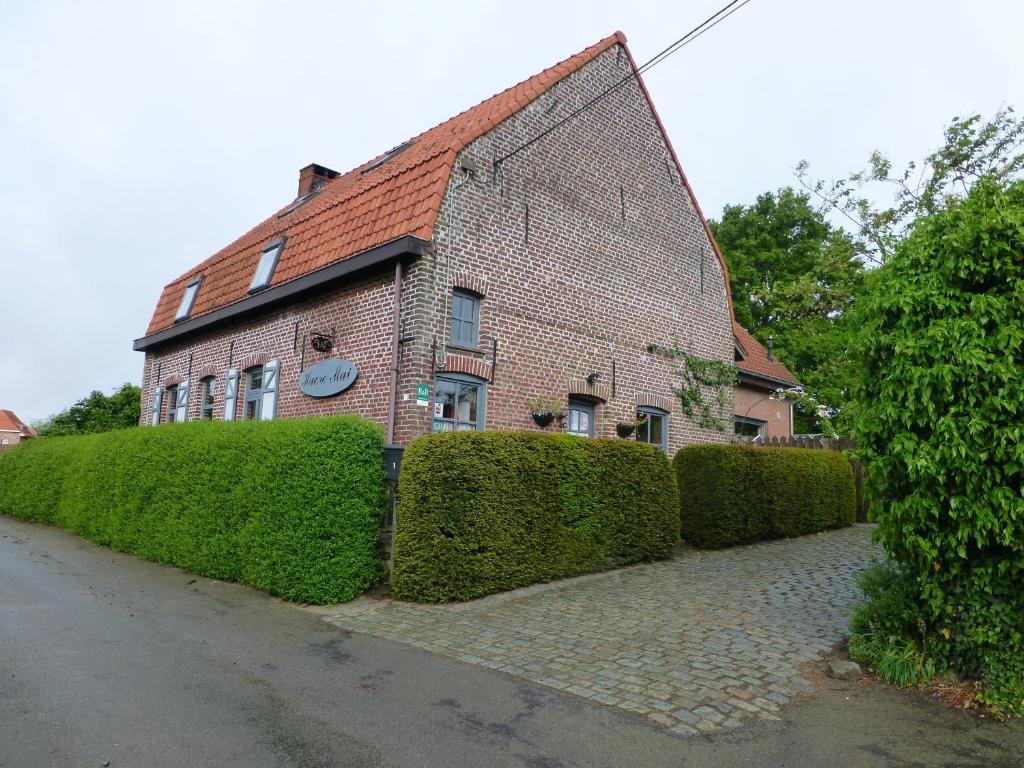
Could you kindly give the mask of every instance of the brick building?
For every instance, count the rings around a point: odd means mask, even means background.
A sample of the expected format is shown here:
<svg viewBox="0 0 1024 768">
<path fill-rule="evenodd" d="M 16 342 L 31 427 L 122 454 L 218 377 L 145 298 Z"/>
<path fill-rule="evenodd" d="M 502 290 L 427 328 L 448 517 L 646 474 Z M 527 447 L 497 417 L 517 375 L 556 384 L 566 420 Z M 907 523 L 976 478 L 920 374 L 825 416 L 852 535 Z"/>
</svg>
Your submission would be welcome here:
<svg viewBox="0 0 1024 768">
<path fill-rule="evenodd" d="M 786 438 L 793 436 L 793 400 L 773 398 L 775 392 L 800 386 L 798 379 L 780 362 L 775 358 L 772 350 L 765 347 L 744 328 L 734 321 L 733 327 L 736 341 L 735 364 L 737 369 L 738 381 L 734 394 L 735 434 L 743 438 L 756 439 Z"/>
<path fill-rule="evenodd" d="M 397 444 L 436 429 L 535 429 L 529 401 L 541 397 L 558 400 L 564 415 L 546 429 L 612 437 L 617 423 L 648 416 L 636 434 L 673 452 L 683 444 L 726 439 L 721 433 L 699 428 L 677 410 L 678 362 L 647 351 L 652 344 L 671 345 L 707 359 L 732 363 L 736 347 L 724 264 L 677 159 L 620 32 L 343 175 L 315 163 L 300 170 L 298 196 L 248 233 L 165 287 L 145 336 L 134 343 L 144 353 L 143 423 L 202 418 L 270 418 L 353 412 L 378 421 Z M 618 83 L 622 85 L 534 143 L 528 143 Z"/>
<path fill-rule="evenodd" d="M 0 409 L 0 453 L 25 440 L 36 437 L 36 431 L 24 422 L 11 410 Z"/>
</svg>

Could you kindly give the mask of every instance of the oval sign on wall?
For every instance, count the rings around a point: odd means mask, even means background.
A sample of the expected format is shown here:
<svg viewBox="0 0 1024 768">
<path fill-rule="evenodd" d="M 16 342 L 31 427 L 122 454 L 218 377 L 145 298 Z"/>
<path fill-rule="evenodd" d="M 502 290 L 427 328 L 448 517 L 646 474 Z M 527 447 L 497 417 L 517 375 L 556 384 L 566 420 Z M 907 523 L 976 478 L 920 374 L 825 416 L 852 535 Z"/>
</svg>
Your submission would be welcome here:
<svg viewBox="0 0 1024 768">
<path fill-rule="evenodd" d="M 313 397 L 328 397 L 341 393 L 354 383 L 358 375 L 358 370 L 354 363 L 348 360 L 328 359 L 319 362 L 302 372 L 299 378 L 299 386 L 302 392 Z"/>
</svg>

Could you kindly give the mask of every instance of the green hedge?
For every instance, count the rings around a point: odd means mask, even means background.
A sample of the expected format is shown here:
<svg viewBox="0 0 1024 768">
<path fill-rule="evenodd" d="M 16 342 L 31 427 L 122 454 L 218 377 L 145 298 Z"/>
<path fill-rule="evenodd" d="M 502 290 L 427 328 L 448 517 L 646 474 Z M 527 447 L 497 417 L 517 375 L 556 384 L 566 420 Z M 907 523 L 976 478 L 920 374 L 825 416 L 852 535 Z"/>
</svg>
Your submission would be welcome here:
<svg viewBox="0 0 1024 768">
<path fill-rule="evenodd" d="M 263 422 L 197 422 L 130 429 L 85 436 L 42 438 L 26 442 L 0 456 L 0 513 L 63 527 L 97 543 L 211 577 L 242 582 L 294 601 L 328 603 L 351 599 L 379 580 L 380 568 L 376 547 L 379 523 L 386 506 L 381 456 L 382 436 L 378 426 L 350 415 L 328 418 Z"/>
<path fill-rule="evenodd" d="M 718 548 L 760 540 L 795 536 L 851 525 L 855 518 L 855 490 L 852 469 L 840 452 L 794 448 L 776 448 L 733 445 L 701 445 L 684 448 L 677 453 L 673 461 L 680 488 L 681 532 L 684 539 L 700 547 Z"/>
<path fill-rule="evenodd" d="M 668 557 L 678 539 L 678 493 L 666 455 L 654 447 L 634 441 L 585 439 L 567 435 L 501 432 L 434 434 L 414 440 L 406 450 L 401 471 L 392 593 L 399 598 L 426 601 L 465 600 L 534 583 Z"/>
</svg>

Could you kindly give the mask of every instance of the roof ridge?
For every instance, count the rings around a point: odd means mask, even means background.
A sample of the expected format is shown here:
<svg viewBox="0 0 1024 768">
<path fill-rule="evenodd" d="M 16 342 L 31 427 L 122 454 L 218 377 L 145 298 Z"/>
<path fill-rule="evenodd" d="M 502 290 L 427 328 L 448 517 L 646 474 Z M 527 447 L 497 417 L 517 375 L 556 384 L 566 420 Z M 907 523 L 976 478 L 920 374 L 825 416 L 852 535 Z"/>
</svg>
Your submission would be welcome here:
<svg viewBox="0 0 1024 768">
<path fill-rule="evenodd" d="M 446 141 L 438 141 L 437 150 L 410 165 L 392 164 L 390 173 L 376 174 L 372 182 L 365 186 L 356 183 L 347 195 L 331 201 L 322 208 L 310 208 L 274 233 L 267 234 L 267 238 L 273 238 L 283 231 L 339 206 L 401 175 L 432 161 L 449 151 L 458 152 L 505 120 L 521 111 L 531 102 L 615 44 L 626 45 L 626 37 L 620 30 L 531 76 L 490 96 L 398 145 L 415 143 L 429 134 L 439 130 L 491 102 L 578 59 L 578 63 L 549 84 L 523 104 L 497 121 L 471 133 L 466 137 L 453 135 Z M 241 250 L 252 245 L 248 240 L 259 228 L 275 217 L 284 218 L 282 213 L 296 201 L 291 200 L 214 254 L 167 283 L 163 289 L 171 287 L 235 255 Z M 344 180 L 354 178 L 355 173 L 363 173 L 362 169 L 387 153 L 383 152 L 325 183 L 317 197 Z M 386 163 L 371 173 L 385 168 L 390 164 Z M 308 202 L 315 202 L 315 197 Z"/>
<path fill-rule="evenodd" d="M 617 31 L 611 35 L 544 69 L 539 72 L 516 83 L 490 96 L 415 137 L 411 141 L 447 124 L 455 121 L 472 111 L 532 81 L 542 77 L 548 73 L 584 55 L 592 52 L 587 61 L 598 55 L 615 43 L 626 44 L 626 39 L 624 33 Z M 548 91 L 556 84 L 583 66 L 585 62 L 581 61 L 579 65 L 563 75 L 530 100 L 535 100 L 539 95 Z M 460 142 L 454 141 L 450 143 L 449 147 L 458 152 L 473 140 Z M 475 139 L 493 129 L 492 125 L 491 127 L 476 135 Z M 510 114 L 516 114 L 525 107 L 521 107 Z"/>
</svg>

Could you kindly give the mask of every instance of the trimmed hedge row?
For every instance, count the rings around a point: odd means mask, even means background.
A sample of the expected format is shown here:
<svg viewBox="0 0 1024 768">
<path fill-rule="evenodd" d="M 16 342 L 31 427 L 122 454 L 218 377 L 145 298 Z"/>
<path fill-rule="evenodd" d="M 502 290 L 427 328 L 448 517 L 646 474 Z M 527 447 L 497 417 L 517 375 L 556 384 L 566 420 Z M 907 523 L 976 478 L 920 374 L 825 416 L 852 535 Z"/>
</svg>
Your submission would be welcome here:
<svg viewBox="0 0 1024 768">
<path fill-rule="evenodd" d="M 767 539 L 797 536 L 850 525 L 855 519 L 856 496 L 852 468 L 840 452 L 795 448 L 772 448 L 736 445 L 701 445 L 684 448 L 677 453 L 673 461 L 680 488 L 681 532 L 684 539 L 700 547 L 717 548 Z"/>
<path fill-rule="evenodd" d="M 291 600 L 326 604 L 351 599 L 378 581 L 381 569 L 376 550 L 379 522 L 387 506 L 381 458 L 382 433 L 374 423 L 351 416 L 265 422 L 196 422 L 130 429 L 85 436 L 44 438 L 25 442 L 0 457 L 0 513 L 66 528 L 99 544 L 215 578 L 242 582 Z"/>
<path fill-rule="evenodd" d="M 462 600 L 573 575 L 669 557 L 679 536 L 678 494 L 668 459 L 659 449 L 635 441 L 582 439 L 574 436 L 508 432 L 437 433 L 414 440 L 405 451 L 400 478 L 398 516 L 392 589 L 397 598 L 432 602 Z"/>
</svg>

